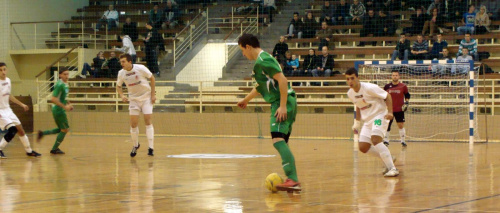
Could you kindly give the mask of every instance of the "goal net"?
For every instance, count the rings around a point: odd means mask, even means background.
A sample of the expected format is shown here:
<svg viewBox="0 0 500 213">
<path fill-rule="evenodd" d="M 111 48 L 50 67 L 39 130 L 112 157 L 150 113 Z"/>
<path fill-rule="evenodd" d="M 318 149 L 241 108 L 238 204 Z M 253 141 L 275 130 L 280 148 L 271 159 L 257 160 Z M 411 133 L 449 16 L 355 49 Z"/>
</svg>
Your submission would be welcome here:
<svg viewBox="0 0 500 213">
<path fill-rule="evenodd" d="M 477 102 L 477 86 L 475 87 L 478 77 L 477 72 L 473 71 L 473 62 L 459 63 L 455 63 L 452 61 L 411 61 L 407 62 L 395 61 L 380 61 L 378 62 L 368 61 L 357 63 L 359 73 L 361 80 L 373 83 L 378 85 L 382 88 L 392 80 L 391 76 L 393 71 L 398 71 L 400 75 L 400 82 L 406 84 L 411 95 L 408 108 L 405 114 L 405 121 L 406 137 L 408 141 L 478 141 L 479 137 L 476 112 Z M 390 137 L 392 140 L 399 139 L 398 128 L 396 122 L 394 121 L 391 128 Z"/>
</svg>

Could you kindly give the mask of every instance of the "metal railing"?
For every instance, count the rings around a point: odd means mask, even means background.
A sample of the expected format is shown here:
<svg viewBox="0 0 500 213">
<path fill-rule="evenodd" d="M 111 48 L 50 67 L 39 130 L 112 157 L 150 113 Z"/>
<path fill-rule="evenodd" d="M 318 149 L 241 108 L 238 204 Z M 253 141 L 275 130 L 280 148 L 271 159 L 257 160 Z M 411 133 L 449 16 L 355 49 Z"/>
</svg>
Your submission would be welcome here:
<svg viewBox="0 0 500 213">
<path fill-rule="evenodd" d="M 203 35 L 208 34 L 207 28 L 208 22 L 208 16 L 207 18 L 208 11 L 208 7 L 205 16 L 202 12 L 195 16 L 185 28 L 178 33 L 176 35 L 173 39 L 173 66 L 175 67 L 176 63 L 184 56 L 187 51 L 192 49 L 194 43 L 199 41 Z"/>
<path fill-rule="evenodd" d="M 258 33 L 259 27 L 259 7 L 254 8 L 242 18 L 238 20 L 240 21 L 235 25 L 233 25 L 234 21 L 234 16 L 232 13 L 231 26 L 231 31 L 225 36 L 224 41 L 227 45 L 227 52 L 225 55 L 226 59 L 225 61 L 226 63 L 234 57 L 239 50 L 239 48 L 237 44 L 237 40 L 240 35 L 247 33 Z M 256 12 L 256 16 L 252 16 L 252 12 Z M 235 35 L 235 32 L 238 32 L 239 29 L 239 33 Z"/>
</svg>

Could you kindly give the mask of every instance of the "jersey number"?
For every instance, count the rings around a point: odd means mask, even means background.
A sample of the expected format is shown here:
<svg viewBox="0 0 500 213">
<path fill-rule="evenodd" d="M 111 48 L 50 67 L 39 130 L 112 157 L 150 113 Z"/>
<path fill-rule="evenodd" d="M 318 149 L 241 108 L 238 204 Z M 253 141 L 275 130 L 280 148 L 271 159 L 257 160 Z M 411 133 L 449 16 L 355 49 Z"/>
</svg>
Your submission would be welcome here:
<svg viewBox="0 0 500 213">
<path fill-rule="evenodd" d="M 377 119 L 374 121 L 374 125 L 377 126 L 381 126 L 382 122 L 382 120 L 381 119 Z"/>
</svg>

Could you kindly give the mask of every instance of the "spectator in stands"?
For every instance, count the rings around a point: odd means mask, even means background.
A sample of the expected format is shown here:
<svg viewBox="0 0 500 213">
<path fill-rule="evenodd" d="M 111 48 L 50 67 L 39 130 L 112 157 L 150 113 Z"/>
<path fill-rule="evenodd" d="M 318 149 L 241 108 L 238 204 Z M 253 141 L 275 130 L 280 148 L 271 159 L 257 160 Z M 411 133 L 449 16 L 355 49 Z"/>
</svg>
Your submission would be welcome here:
<svg viewBox="0 0 500 213">
<path fill-rule="evenodd" d="M 163 14 L 159 7 L 158 3 L 155 3 L 152 10 L 150 10 L 149 15 L 149 22 L 151 22 L 152 23 L 154 28 L 156 29 L 160 29 L 161 25 L 162 27 Z"/>
<path fill-rule="evenodd" d="M 479 59 L 477 48 L 478 45 L 476 39 L 471 38 L 471 34 L 466 32 L 465 37 L 460 43 L 459 48 L 457 55 L 458 56 L 462 55 L 463 53 L 462 54 L 463 49 L 468 49 L 468 54 L 473 56 L 474 60 L 478 61 Z"/>
<path fill-rule="evenodd" d="M 458 23 L 461 22 L 463 15 L 463 14 L 467 12 L 467 2 L 464 0 L 453 0 L 449 2 L 448 10 L 448 14 L 449 22 L 453 22 L 456 29 L 458 27 Z"/>
<path fill-rule="evenodd" d="M 476 15 L 475 20 L 475 30 L 476 34 L 484 34 L 490 32 L 489 27 L 491 23 L 486 7 L 484 5 L 480 7 L 480 12 Z"/>
<path fill-rule="evenodd" d="M 429 5 L 427 9 L 427 14 L 431 16 L 433 15 L 433 10 L 436 9 L 442 13 L 444 13 L 445 10 L 446 12 L 446 5 L 444 1 L 442 3 L 442 0 L 434 0 L 434 2 Z"/>
<path fill-rule="evenodd" d="M 334 23 L 337 25 L 348 25 L 350 22 L 350 15 L 349 17 L 350 6 L 351 5 L 347 4 L 345 0 L 340 0 L 340 4 L 339 4 L 336 6 Z M 332 19 L 333 21 L 333 18 Z"/>
<path fill-rule="evenodd" d="M 315 54 L 315 50 L 312 48 L 310 49 L 309 50 L 309 54 L 304 57 L 303 66 L 303 71 L 301 75 L 302 76 L 311 76 L 312 71 L 319 67 L 317 57 Z"/>
<path fill-rule="evenodd" d="M 306 19 L 304 21 L 303 34 L 303 38 L 313 38 L 316 34 L 316 30 L 318 27 L 318 25 L 316 21 L 311 12 L 308 12 L 307 15 Z"/>
<path fill-rule="evenodd" d="M 396 49 L 393 52 L 391 60 L 394 61 L 398 58 L 401 60 L 403 60 L 407 61 L 411 49 L 410 48 L 411 45 L 409 40 L 406 39 L 406 35 L 401 33 L 400 38 L 396 45 Z"/>
<path fill-rule="evenodd" d="M 336 20 L 331 18 L 334 17 L 335 8 L 332 6 L 331 6 L 329 1 L 324 1 L 324 5 L 322 6 L 321 13 L 320 22 L 321 24 L 324 20 L 328 25 L 334 25 Z"/>
<path fill-rule="evenodd" d="M 350 8 L 349 12 L 350 18 L 351 16 L 350 24 L 356 25 L 362 23 L 364 14 L 365 16 L 366 11 L 365 6 L 358 0 L 353 0 L 353 3 Z"/>
<path fill-rule="evenodd" d="M 102 72 L 101 67 L 105 60 L 103 51 L 100 51 L 93 60 L 93 63 L 91 67 L 88 63 L 84 63 L 82 71 L 80 77 L 85 78 L 86 78 L 87 73 L 89 73 L 95 78 L 96 78 L 100 77 Z"/>
<path fill-rule="evenodd" d="M 269 16 L 269 22 L 272 23 L 273 21 L 273 14 L 276 10 L 277 9 L 275 4 L 275 0 L 262 0 L 261 5 L 262 10 L 262 14 L 268 14 Z"/>
<path fill-rule="evenodd" d="M 411 15 L 410 21 L 412 22 L 412 26 L 410 27 L 404 28 L 403 32 L 406 34 L 417 34 L 421 33 L 426 20 L 426 15 L 422 13 L 422 8 L 417 8 L 416 10 L 416 14 Z"/>
<path fill-rule="evenodd" d="M 376 28 L 378 31 L 377 36 L 393 36 L 395 33 L 396 27 L 394 19 L 394 17 L 389 14 L 388 13 L 388 12 L 382 9 L 380 10 L 379 11 L 379 16 L 377 20 L 377 24 Z"/>
<path fill-rule="evenodd" d="M 132 56 L 132 62 L 135 63 L 136 63 L 137 56 L 135 48 L 133 43 L 131 40 L 130 36 L 122 33 L 120 36 L 120 37 L 122 41 L 122 48 L 118 48 L 112 49 L 119 51 L 123 53 L 127 53 Z"/>
<path fill-rule="evenodd" d="M 110 55 L 109 59 L 105 60 L 105 61 L 102 66 L 102 70 L 107 69 L 108 72 L 107 73 L 103 73 L 103 76 L 109 78 L 116 78 L 118 74 L 118 73 L 122 68 L 118 58 L 117 59 L 116 54 L 114 51 L 110 53 Z"/>
<path fill-rule="evenodd" d="M 124 24 L 123 23 L 122 35 L 128 35 L 131 39 L 132 42 L 136 41 L 138 38 L 137 22 L 133 22 L 132 23 L 131 18 L 127 18 Z"/>
<path fill-rule="evenodd" d="M 144 37 L 145 49 L 146 56 L 147 66 L 153 73 L 157 74 L 157 76 L 160 76 L 160 71 L 159 71 L 157 59 L 158 59 L 158 51 L 157 49 L 159 45 L 163 45 L 163 39 L 161 36 L 153 26 L 153 23 L 149 22 L 145 25 L 148 30 L 148 31 Z"/>
<path fill-rule="evenodd" d="M 280 36 L 280 40 L 279 41 L 275 46 L 272 53 L 275 58 L 277 59 L 282 58 L 282 59 L 285 58 L 285 54 L 288 50 L 288 46 L 285 42 L 285 38 L 284 36 Z"/>
<path fill-rule="evenodd" d="M 424 24 L 422 31 L 422 35 L 425 35 L 426 31 L 429 30 L 429 37 L 432 37 L 436 31 L 439 32 L 439 27 L 443 25 L 445 22 L 445 21 L 444 17 L 439 14 L 437 8 L 433 8 L 435 9 L 432 9 L 432 13 L 431 16 L 426 16 L 428 17 Z"/>
<path fill-rule="evenodd" d="M 178 25 L 180 13 L 178 8 L 174 5 L 172 1 L 169 0 L 163 12 L 164 16 L 164 21 L 163 28 L 166 29 L 167 27 L 171 29 Z"/>
<path fill-rule="evenodd" d="M 288 33 L 288 37 L 291 38 L 298 37 L 299 39 L 302 38 L 303 23 L 299 17 L 299 13 L 294 11 L 293 18 L 290 23 L 287 31 Z"/>
<path fill-rule="evenodd" d="M 374 2 L 374 0 L 366 0 L 364 6 L 365 6 L 365 10 L 367 11 L 372 10 L 377 11 L 377 8 Z"/>
<path fill-rule="evenodd" d="M 433 46 L 430 53 L 430 59 L 433 59 L 431 60 L 442 58 L 439 56 L 443 54 L 443 49 L 448 47 L 448 43 L 444 40 L 442 38 L 442 34 L 440 33 L 439 32 L 436 36 L 436 40 L 433 44 Z"/>
<path fill-rule="evenodd" d="M 419 34 L 417 37 L 417 41 L 414 42 L 412 48 L 411 53 L 411 57 L 409 58 L 416 60 L 423 60 L 427 59 L 428 53 L 428 43 L 427 41 L 423 39 L 423 36 Z"/>
<path fill-rule="evenodd" d="M 114 5 L 109 5 L 108 10 L 104 12 L 104 13 L 99 20 L 96 26 L 96 32 L 97 30 L 98 32 L 101 27 L 103 22 L 106 23 L 107 23 L 107 29 L 110 30 L 118 26 L 119 16 L 118 12 L 114 9 Z"/>
<path fill-rule="evenodd" d="M 331 29 L 329 29 L 326 21 L 323 21 L 321 27 L 321 29 L 317 32 L 316 37 L 316 38 L 320 40 L 319 46 L 318 50 L 322 50 L 322 47 L 325 46 L 329 46 L 329 41 L 333 38 L 333 34 Z"/>
<path fill-rule="evenodd" d="M 375 17 L 375 14 L 373 9 L 372 9 L 368 11 L 368 16 L 366 16 L 363 20 L 363 27 L 360 32 L 360 37 L 366 37 L 371 34 L 374 35 L 376 35 L 378 30 L 377 27 L 377 17 Z M 365 45 L 365 43 L 366 42 L 362 41 L 357 45 L 360 47 Z M 377 41 L 373 41 L 371 45 L 376 46 Z"/>
<path fill-rule="evenodd" d="M 469 10 L 468 12 L 463 15 L 462 24 L 463 26 L 458 27 L 457 30 L 457 31 L 459 35 L 462 35 L 468 32 L 472 34 L 474 34 L 474 26 L 476 15 L 475 11 L 475 7 L 472 5 L 470 5 Z"/>
<path fill-rule="evenodd" d="M 293 54 L 291 56 L 291 60 L 288 62 L 287 62 L 289 66 L 291 66 L 292 69 L 291 76 L 300 76 L 300 70 L 298 69 L 300 65 L 299 60 L 296 56 L 297 55 Z"/>
<path fill-rule="evenodd" d="M 333 69 L 334 69 L 334 60 L 333 56 L 328 53 L 328 48 L 327 46 L 323 46 L 322 50 L 322 54 L 318 59 L 318 61 L 316 69 L 312 70 L 312 75 L 315 77 L 323 76 L 326 77 L 330 77 Z"/>
<path fill-rule="evenodd" d="M 461 55 L 457 56 L 457 59 L 456 57 L 457 62 L 467 62 L 471 60 L 473 60 L 472 56 L 469 55 L 469 50 L 465 48 L 461 50 Z"/>
<path fill-rule="evenodd" d="M 438 59 L 441 60 L 452 60 L 452 58 L 450 54 L 449 55 L 449 51 L 448 48 L 443 48 L 442 53 L 442 55 L 441 53 Z"/>
</svg>

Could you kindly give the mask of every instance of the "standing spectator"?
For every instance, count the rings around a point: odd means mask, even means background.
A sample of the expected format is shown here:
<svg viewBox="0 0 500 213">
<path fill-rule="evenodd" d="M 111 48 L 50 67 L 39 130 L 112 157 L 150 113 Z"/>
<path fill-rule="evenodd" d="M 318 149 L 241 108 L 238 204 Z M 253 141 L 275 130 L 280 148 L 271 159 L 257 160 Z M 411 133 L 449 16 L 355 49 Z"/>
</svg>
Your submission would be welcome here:
<svg viewBox="0 0 500 213">
<path fill-rule="evenodd" d="M 479 14 L 476 15 L 475 20 L 475 30 L 476 34 L 484 34 L 490 31 L 489 28 L 491 22 L 489 18 L 486 7 L 484 5 L 480 7 L 480 11 Z"/>
<path fill-rule="evenodd" d="M 458 27 L 458 23 L 461 22 L 463 15 L 463 14 L 467 12 L 467 2 L 464 0 L 453 0 L 449 2 L 448 10 L 448 14 L 449 22 L 453 22 L 456 29 Z"/>
<path fill-rule="evenodd" d="M 354 0 L 353 3 L 350 8 L 349 13 L 349 14 L 351 18 L 350 24 L 355 25 L 362 23 L 363 16 L 365 15 L 366 11 L 365 6 L 358 0 Z"/>
<path fill-rule="evenodd" d="M 417 37 L 417 41 L 414 42 L 412 47 L 411 54 L 411 58 L 417 60 L 423 60 L 427 59 L 428 51 L 428 42 L 425 40 L 424 40 L 422 35 L 418 35 Z"/>
<path fill-rule="evenodd" d="M 107 27 L 108 31 L 118 26 L 119 15 L 117 11 L 114 9 L 114 5 L 109 5 L 108 10 L 104 12 L 103 16 L 101 17 L 96 25 L 96 31 L 99 31 L 103 22 L 106 23 L 107 23 Z"/>
<path fill-rule="evenodd" d="M 158 3 L 155 3 L 153 8 L 149 13 L 149 22 L 151 22 L 152 23 L 154 28 L 159 30 L 162 25 L 163 14 L 159 7 Z"/>
<path fill-rule="evenodd" d="M 104 62 L 101 68 L 104 70 L 107 67 L 108 72 L 104 74 L 103 72 L 104 77 L 109 78 L 116 78 L 118 74 L 118 73 L 122 68 L 118 58 L 117 59 L 116 54 L 114 51 L 110 53 L 110 57 Z"/>
<path fill-rule="evenodd" d="M 319 67 L 317 59 L 317 56 L 315 55 L 315 51 L 312 47 L 310 50 L 309 48 L 309 54 L 304 57 L 303 66 L 303 72 L 301 76 L 311 76 L 312 71 Z"/>
<path fill-rule="evenodd" d="M 426 20 L 426 15 L 422 13 L 422 7 L 421 9 L 420 7 L 416 9 L 416 14 L 413 14 L 410 19 L 411 23 L 412 21 L 412 26 L 404 29 L 403 32 L 406 34 L 417 34 L 421 33 Z"/>
<path fill-rule="evenodd" d="M 360 32 L 360 37 L 366 37 L 370 34 L 376 34 L 379 29 L 377 29 L 377 19 L 375 16 L 373 9 L 368 11 L 368 16 L 363 19 L 363 27 Z M 360 47 L 365 45 L 365 43 L 366 42 L 362 41 L 357 45 L 360 46 Z M 373 41 L 371 45 L 376 46 L 377 41 Z"/>
<path fill-rule="evenodd" d="M 262 10 L 262 14 L 266 14 L 266 12 L 269 16 L 269 22 L 272 23 L 273 21 L 273 14 L 276 10 L 275 0 L 262 0 L 262 4 L 261 6 Z"/>
<path fill-rule="evenodd" d="M 117 48 L 113 49 L 123 53 L 127 53 L 132 56 L 132 61 L 135 65 L 137 57 L 137 56 L 135 48 L 133 43 L 129 35 L 126 35 L 122 33 L 120 36 L 120 37 L 122 41 L 122 48 Z"/>
<path fill-rule="evenodd" d="M 322 49 L 322 54 L 318 59 L 317 68 L 313 70 L 312 69 L 312 73 L 313 77 L 320 77 L 318 76 L 330 77 L 333 69 L 334 69 L 334 60 L 333 56 L 328 53 L 328 48 L 329 47 L 325 46 Z"/>
<path fill-rule="evenodd" d="M 168 28 L 173 29 L 178 24 L 179 20 L 180 13 L 178 9 L 173 3 L 171 0 L 168 0 L 167 3 L 166 7 L 163 12 L 164 16 L 164 22 L 165 20 L 163 27 L 165 30 L 168 26 Z"/>
<path fill-rule="evenodd" d="M 323 21 L 321 27 L 321 29 L 317 32 L 316 37 L 316 38 L 320 40 L 319 46 L 318 50 L 322 50 L 322 47 L 325 46 L 329 46 L 329 41 L 332 39 L 333 35 L 332 30 L 328 28 L 327 22 L 325 21 Z"/>
<path fill-rule="evenodd" d="M 306 19 L 304 21 L 303 34 L 303 38 L 312 38 L 316 35 L 317 23 L 311 12 L 308 12 L 307 15 Z"/>
<path fill-rule="evenodd" d="M 471 34 L 474 34 L 474 26 L 476 15 L 475 11 L 475 7 L 472 5 L 470 5 L 469 10 L 468 12 L 463 15 L 462 24 L 463 26 L 458 27 L 457 30 L 458 34 L 461 35 L 462 35 L 468 32 Z"/>
<path fill-rule="evenodd" d="M 376 29 L 378 30 L 377 36 L 393 36 L 396 30 L 395 23 L 393 16 L 391 16 L 388 12 L 384 10 L 380 10 L 379 13 L 379 17 L 378 17 Z"/>
<path fill-rule="evenodd" d="M 324 5 L 322 6 L 321 13 L 322 13 L 320 18 L 320 22 L 321 24 L 324 20 L 328 25 L 334 25 L 335 21 L 336 20 L 331 18 L 334 17 L 335 8 L 332 6 L 331 6 L 329 1 L 324 1 Z"/>
<path fill-rule="evenodd" d="M 458 61 L 456 62 L 467 62 L 471 60 L 473 60 L 472 56 L 469 55 L 469 53 L 468 49 L 464 48 L 463 50 L 462 48 L 462 54 L 458 56 L 457 56 L 456 60 Z"/>
<path fill-rule="evenodd" d="M 299 13 L 294 11 L 293 18 L 290 23 L 287 32 L 288 32 L 288 36 L 289 38 L 293 38 L 297 36 L 299 39 L 302 38 L 303 23 L 299 18 Z"/>
<path fill-rule="evenodd" d="M 122 31 L 122 35 L 128 35 L 131 39 L 132 42 L 136 41 L 138 38 L 137 22 L 133 22 L 132 23 L 131 18 L 127 18 L 124 24 L 123 25 Z"/>
<path fill-rule="evenodd" d="M 427 20 L 426 20 L 422 30 L 422 35 L 425 35 L 426 32 L 429 28 L 429 37 L 431 37 L 433 36 L 435 31 L 439 31 L 439 26 L 442 26 L 444 22 L 445 22 L 444 17 L 439 14 L 438 15 L 438 10 L 439 9 L 436 8 L 432 9 L 432 13 L 430 17 L 429 15 Z"/>
<path fill-rule="evenodd" d="M 157 76 L 160 76 L 160 72 L 158 66 L 157 57 L 158 59 L 158 52 L 157 48 L 159 45 L 163 45 L 163 40 L 161 36 L 157 31 L 157 29 L 153 28 L 153 24 L 149 22 L 145 25 L 148 30 L 148 31 L 144 37 L 145 49 L 146 56 L 147 66 L 153 73 L 157 74 Z"/>
<path fill-rule="evenodd" d="M 285 58 L 285 54 L 288 50 L 288 46 L 285 42 L 285 38 L 284 36 L 280 36 L 280 40 L 279 41 L 275 46 L 272 53 L 273 57 L 275 57 L 277 59 L 281 58 L 281 59 Z"/>
<path fill-rule="evenodd" d="M 348 25 L 350 21 L 349 10 L 350 12 L 350 5 L 345 3 L 347 2 L 344 0 L 340 0 L 340 4 L 339 4 L 336 6 L 334 23 L 337 25 Z"/>
<path fill-rule="evenodd" d="M 459 49 L 457 55 L 458 56 L 462 54 L 462 50 L 464 49 L 468 49 L 468 54 L 472 55 L 474 58 L 474 60 L 478 61 L 479 59 L 477 48 L 478 44 L 476 39 L 472 39 L 470 33 L 466 33 L 465 36 L 465 38 L 460 42 Z"/>
<path fill-rule="evenodd" d="M 402 59 L 406 61 L 408 60 L 409 53 L 411 49 L 410 48 L 411 45 L 409 40 L 406 39 L 406 35 L 401 33 L 400 38 L 396 45 L 396 49 L 393 52 L 391 60 L 393 61 L 397 59 L 396 58 Z"/>
<path fill-rule="evenodd" d="M 442 34 L 440 33 L 436 35 L 436 40 L 434 43 L 430 53 L 430 59 L 437 59 L 441 58 L 440 55 L 442 55 L 443 49 L 448 47 L 448 43 L 444 40 L 442 38 Z"/>
</svg>

